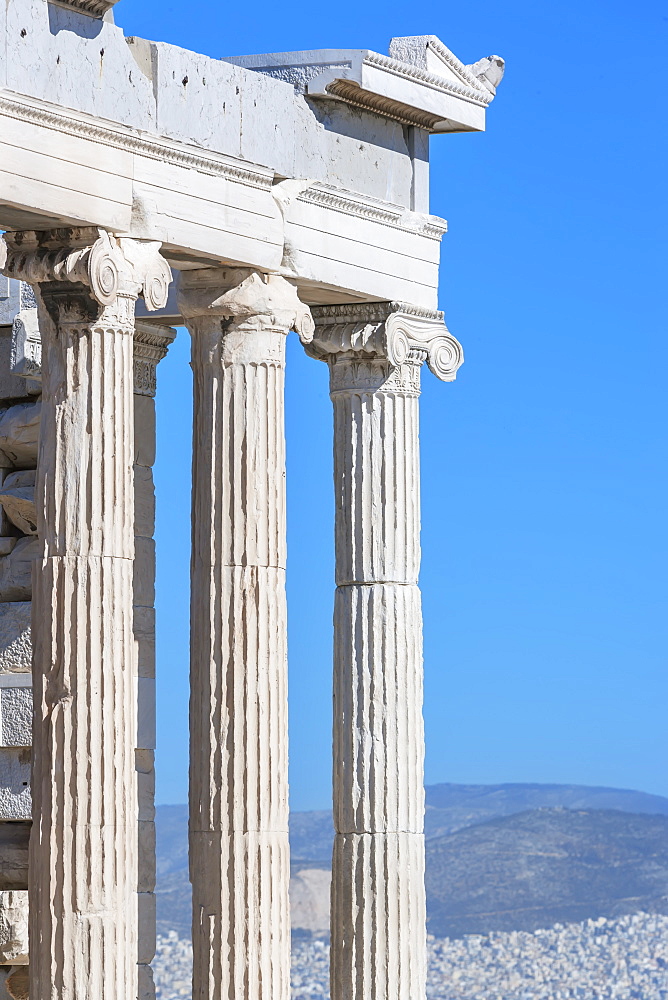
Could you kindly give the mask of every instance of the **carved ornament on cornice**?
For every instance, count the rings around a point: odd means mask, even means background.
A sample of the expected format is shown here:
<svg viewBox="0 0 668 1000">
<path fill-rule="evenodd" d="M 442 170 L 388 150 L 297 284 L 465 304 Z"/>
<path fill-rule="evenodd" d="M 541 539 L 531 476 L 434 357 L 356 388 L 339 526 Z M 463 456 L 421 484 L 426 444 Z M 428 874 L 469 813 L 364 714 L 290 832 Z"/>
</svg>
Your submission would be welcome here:
<svg viewBox="0 0 668 1000">
<path fill-rule="evenodd" d="M 294 329 L 304 344 L 310 343 L 315 328 L 309 307 L 299 299 L 295 285 L 282 276 L 241 268 L 208 268 L 182 272 L 179 288 L 179 309 L 184 319 L 194 320 L 204 317 L 213 317 L 221 321 L 221 329 L 242 328 L 248 332 L 267 329 L 279 330 L 284 333 Z"/>
<path fill-rule="evenodd" d="M 403 207 L 371 198 L 357 195 L 317 182 L 298 194 L 297 201 L 336 211 L 358 218 L 364 218 L 377 223 L 439 240 L 447 230 L 447 222 L 439 217 L 409 212 Z"/>
<path fill-rule="evenodd" d="M 487 107 L 493 98 L 489 92 L 482 91 L 471 73 L 471 81 L 473 85 L 461 84 L 419 67 L 401 62 L 391 57 L 370 51 L 365 54 L 365 62 L 379 67 L 395 75 L 411 81 L 417 79 L 423 84 L 438 91 L 454 95 L 460 98 L 483 107 Z"/>
<path fill-rule="evenodd" d="M 356 82 L 338 79 L 326 86 L 326 93 L 362 110 L 370 111 L 408 126 L 415 126 L 430 131 L 443 119 L 443 115 L 413 108 L 400 101 L 363 89 Z"/>
<path fill-rule="evenodd" d="M 87 227 L 74 227 L 40 232 L 30 231 L 6 233 L 0 241 L 0 268 L 6 275 L 32 284 L 67 283 L 83 285 L 89 288 L 92 297 L 102 307 L 109 307 L 119 298 L 136 298 L 142 293 L 148 311 L 156 311 L 166 304 L 169 285 L 172 279 L 171 269 L 159 252 L 161 243 L 112 236 L 105 231 Z"/>
<path fill-rule="evenodd" d="M 113 7 L 118 0 L 50 0 L 50 2 L 55 2 L 60 6 L 66 7 L 96 18 L 101 18 Z"/>
<path fill-rule="evenodd" d="M 312 307 L 315 324 L 315 333 L 312 343 L 307 346 L 307 353 L 320 360 L 330 361 L 339 356 L 386 361 L 394 368 L 399 368 L 421 351 L 425 355 L 430 370 L 442 381 L 454 381 L 458 369 L 463 362 L 463 351 L 461 345 L 447 330 L 442 312 L 429 310 L 399 302 L 383 302 Z"/>
<path fill-rule="evenodd" d="M 70 113 L 43 102 L 19 99 L 2 94 L 0 98 L 0 113 L 19 120 L 32 121 L 42 126 L 99 143 L 209 175 L 223 177 L 233 182 L 270 191 L 273 180 L 273 172 L 265 168 L 251 164 L 238 164 L 226 159 L 222 154 L 208 153 L 199 148 L 193 147 L 157 136 L 152 138 L 119 124 L 101 124 L 99 120 L 82 113 Z"/>
</svg>

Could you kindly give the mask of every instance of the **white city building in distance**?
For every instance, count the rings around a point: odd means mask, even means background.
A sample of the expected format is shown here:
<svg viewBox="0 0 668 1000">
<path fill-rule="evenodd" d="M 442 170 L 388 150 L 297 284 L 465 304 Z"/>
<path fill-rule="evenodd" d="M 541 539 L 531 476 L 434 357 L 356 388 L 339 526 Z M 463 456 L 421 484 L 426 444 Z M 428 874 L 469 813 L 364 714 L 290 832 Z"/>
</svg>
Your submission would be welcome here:
<svg viewBox="0 0 668 1000">
<path fill-rule="evenodd" d="M 444 382 L 454 380 L 464 354 L 437 310 L 439 245 L 447 223 L 429 214 L 429 135 L 482 130 L 504 66 L 496 55 L 466 66 L 434 35 L 393 39 L 388 53 L 332 49 L 211 59 L 170 45 L 125 37 L 113 20 L 114 0 L 6 0 L 0 6 L 0 418 L 0 957 L 7 992 L 22 1000 L 152 1000 L 155 944 L 154 699 L 154 488 L 156 367 L 181 323 L 191 331 L 194 383 L 193 541 L 191 639 L 190 865 L 193 896 L 193 997 L 197 1000 L 289 1000 L 290 975 L 285 534 L 284 339 L 294 330 L 310 357 L 328 363 L 335 423 L 336 577 L 334 644 L 335 840 L 332 883 L 331 990 L 333 1000 L 424 1000 L 426 993 L 421 610 L 420 595 L 418 400 L 424 367 Z"/>
</svg>

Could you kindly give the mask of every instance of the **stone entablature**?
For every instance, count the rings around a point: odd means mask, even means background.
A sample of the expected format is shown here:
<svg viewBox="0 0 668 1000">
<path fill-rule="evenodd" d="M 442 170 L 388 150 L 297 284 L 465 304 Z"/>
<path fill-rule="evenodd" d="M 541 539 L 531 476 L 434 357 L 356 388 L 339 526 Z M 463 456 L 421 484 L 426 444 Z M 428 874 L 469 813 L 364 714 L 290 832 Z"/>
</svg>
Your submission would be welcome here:
<svg viewBox="0 0 668 1000">
<path fill-rule="evenodd" d="M 67 225 L 101 226 L 116 233 L 163 242 L 167 259 L 174 267 L 228 264 L 291 273 L 309 305 L 337 301 L 402 299 L 430 309 L 437 305 L 438 242 L 445 225 L 428 213 L 428 131 L 483 128 L 493 74 L 480 66 L 466 67 L 433 36 L 393 40 L 389 55 L 359 49 L 214 60 L 170 45 L 125 36 L 111 21 L 103 20 L 95 37 L 52 31 L 44 0 L 9 0 L 0 7 L 0 29 L 7 37 L 7 56 L 0 68 L 0 228 L 22 230 Z M 273 196 L 286 179 L 304 184 L 301 194 L 280 205 Z M 294 71 L 308 78 L 301 94 L 287 80 Z M 264 65 L 271 80 L 248 67 Z M 21 37 L 23 21 L 30 24 L 30 36 Z M 67 185 L 56 181 L 65 168 Z"/>
</svg>

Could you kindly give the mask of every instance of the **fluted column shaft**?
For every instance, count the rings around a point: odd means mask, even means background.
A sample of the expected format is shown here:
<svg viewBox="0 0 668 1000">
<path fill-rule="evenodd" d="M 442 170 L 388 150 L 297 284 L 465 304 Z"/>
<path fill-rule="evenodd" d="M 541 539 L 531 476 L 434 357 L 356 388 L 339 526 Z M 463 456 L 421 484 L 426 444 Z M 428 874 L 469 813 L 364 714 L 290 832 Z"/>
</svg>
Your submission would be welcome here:
<svg viewBox="0 0 668 1000">
<path fill-rule="evenodd" d="M 193 996 L 199 1000 L 288 1000 L 290 991 L 289 849 L 288 838 L 287 669 L 284 395 L 285 334 L 307 312 L 286 280 L 246 272 L 190 274 L 182 292 L 183 308 L 193 339 L 194 413 L 192 599 L 190 827 L 190 869 L 193 892 Z"/>
<path fill-rule="evenodd" d="M 136 989 L 137 922 L 136 913 L 137 858 L 136 795 L 134 759 L 136 702 L 134 683 L 132 614 L 133 592 L 133 299 L 123 299 L 91 320 L 69 299 L 60 302 L 44 290 L 54 320 L 41 322 L 43 349 L 43 397 L 37 485 L 38 530 L 44 542 L 43 562 L 35 567 L 33 608 L 35 725 L 33 745 L 33 827 L 30 866 L 31 995 L 38 999 L 134 996 Z"/>
<path fill-rule="evenodd" d="M 333 305 L 314 308 L 315 334 L 307 353 L 330 364 L 330 393 L 334 408 L 334 449 L 336 580 L 334 627 L 334 837 L 331 922 L 331 1000 L 423 1000 L 426 995 L 426 911 L 425 907 L 421 601 L 417 585 L 420 557 L 418 414 L 420 370 L 425 360 L 436 377 L 452 381 L 463 358 L 460 344 L 448 333 L 442 314 L 399 302 Z"/>
<path fill-rule="evenodd" d="M 333 857 L 331 977 L 332 1000 L 418 1000 L 426 994 L 425 898 L 424 893 L 422 663 L 421 603 L 417 584 L 420 554 L 418 422 L 419 369 L 426 352 L 415 352 L 398 368 L 384 359 L 341 355 L 331 358 L 331 395 L 334 407 L 334 467 L 336 510 L 336 576 L 334 678 L 334 820 L 336 833 Z"/>
<path fill-rule="evenodd" d="M 143 289 L 150 309 L 164 303 L 171 272 L 157 253 L 158 245 L 116 240 L 94 230 L 67 230 L 41 233 L 8 234 L 0 247 L 5 272 L 36 284 L 42 340 L 42 402 L 36 493 L 37 526 L 44 552 L 33 573 L 33 817 L 29 869 L 30 941 L 30 993 L 33 1000 L 130 1000 L 137 996 L 137 797 L 135 766 L 136 702 L 133 621 L 134 500 L 133 493 L 133 357 L 134 303 Z"/>
</svg>

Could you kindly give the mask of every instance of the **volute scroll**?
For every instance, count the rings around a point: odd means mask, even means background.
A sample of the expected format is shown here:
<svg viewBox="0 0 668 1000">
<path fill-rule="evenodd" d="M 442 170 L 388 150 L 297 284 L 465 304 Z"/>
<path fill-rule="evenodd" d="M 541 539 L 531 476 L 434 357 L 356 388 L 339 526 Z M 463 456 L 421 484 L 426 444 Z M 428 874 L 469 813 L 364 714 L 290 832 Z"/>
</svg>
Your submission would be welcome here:
<svg viewBox="0 0 668 1000">
<path fill-rule="evenodd" d="M 166 304 L 169 285 L 172 279 L 171 269 L 160 253 L 160 243 L 113 236 L 105 231 L 88 227 L 57 230 L 7 233 L 0 240 L 0 271 L 8 276 L 34 285 L 50 282 L 77 283 L 88 287 L 93 298 L 103 307 L 110 307 L 119 296 L 136 298 L 143 293 L 148 311 L 156 311 Z"/>
<path fill-rule="evenodd" d="M 388 362 L 392 368 L 399 368 L 421 352 L 433 374 L 442 381 L 453 381 L 464 359 L 462 346 L 447 330 L 442 312 L 428 310 L 400 302 L 350 304 L 312 308 L 315 324 L 315 336 L 306 349 L 309 354 L 319 360 L 331 361 L 343 355 L 363 359 Z"/>
</svg>

